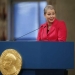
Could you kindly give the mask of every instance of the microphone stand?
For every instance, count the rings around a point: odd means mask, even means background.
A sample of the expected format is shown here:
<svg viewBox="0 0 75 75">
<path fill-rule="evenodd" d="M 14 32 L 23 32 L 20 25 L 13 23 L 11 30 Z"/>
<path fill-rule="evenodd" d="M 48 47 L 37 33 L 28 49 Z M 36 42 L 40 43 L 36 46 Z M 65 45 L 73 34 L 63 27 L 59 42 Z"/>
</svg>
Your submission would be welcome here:
<svg viewBox="0 0 75 75">
<path fill-rule="evenodd" d="M 35 31 L 41 28 L 42 27 L 44 26 L 42 26 L 34 30 L 23 35 L 17 38 L 18 39 L 19 39 Z M 15 41 L 15 40 L 16 39 L 12 40 Z"/>
</svg>

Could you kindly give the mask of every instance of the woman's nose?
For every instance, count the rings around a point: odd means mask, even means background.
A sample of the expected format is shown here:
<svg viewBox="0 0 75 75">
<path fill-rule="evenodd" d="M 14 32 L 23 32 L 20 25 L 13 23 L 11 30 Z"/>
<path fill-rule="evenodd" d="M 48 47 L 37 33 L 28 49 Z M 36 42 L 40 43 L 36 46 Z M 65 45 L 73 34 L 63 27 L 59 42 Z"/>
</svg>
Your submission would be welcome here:
<svg viewBox="0 0 75 75">
<path fill-rule="evenodd" d="M 50 15 L 50 17 L 53 17 L 53 15 Z"/>
</svg>

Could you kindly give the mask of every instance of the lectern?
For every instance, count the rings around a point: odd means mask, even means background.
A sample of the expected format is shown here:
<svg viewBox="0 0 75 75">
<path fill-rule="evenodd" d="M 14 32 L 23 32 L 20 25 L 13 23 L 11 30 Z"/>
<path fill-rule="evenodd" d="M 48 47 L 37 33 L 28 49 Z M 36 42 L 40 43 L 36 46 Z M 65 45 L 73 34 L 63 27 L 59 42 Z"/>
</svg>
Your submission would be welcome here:
<svg viewBox="0 0 75 75">
<path fill-rule="evenodd" d="M 43 70 L 58 69 L 73 69 L 74 67 L 74 43 L 72 42 L 19 42 L 21 41 L 17 42 L 13 41 L 13 42 L 11 41 L 9 42 L 0 42 L 0 56 L 4 50 L 9 49 L 14 49 L 18 51 L 22 57 L 23 62 L 22 66 L 22 70 L 21 70 L 19 75 L 36 75 L 36 71 L 39 70 Z"/>
</svg>

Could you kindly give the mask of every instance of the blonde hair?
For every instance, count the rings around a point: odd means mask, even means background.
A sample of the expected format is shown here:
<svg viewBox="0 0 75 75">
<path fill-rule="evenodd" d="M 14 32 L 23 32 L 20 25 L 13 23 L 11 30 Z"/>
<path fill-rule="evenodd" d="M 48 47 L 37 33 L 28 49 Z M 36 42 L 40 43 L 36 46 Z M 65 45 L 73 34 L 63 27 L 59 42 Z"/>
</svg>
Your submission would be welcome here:
<svg viewBox="0 0 75 75">
<path fill-rule="evenodd" d="M 48 9 L 52 10 L 53 8 L 55 10 L 53 6 L 51 5 L 47 5 L 44 9 L 44 13 L 45 15 Z"/>
</svg>

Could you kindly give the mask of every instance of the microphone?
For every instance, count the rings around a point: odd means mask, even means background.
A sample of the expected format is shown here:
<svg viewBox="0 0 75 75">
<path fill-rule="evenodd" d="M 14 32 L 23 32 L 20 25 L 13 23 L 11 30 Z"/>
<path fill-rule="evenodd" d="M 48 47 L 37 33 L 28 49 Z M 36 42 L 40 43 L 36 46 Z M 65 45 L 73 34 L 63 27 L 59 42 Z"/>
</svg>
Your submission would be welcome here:
<svg viewBox="0 0 75 75">
<path fill-rule="evenodd" d="M 43 26 L 40 26 L 40 27 L 36 29 L 25 34 L 17 38 L 18 39 L 19 39 L 35 31 L 43 27 Z M 44 27 L 44 28 L 45 28 L 46 27 Z M 14 38 L 14 40 L 15 40 L 15 39 Z"/>
<path fill-rule="evenodd" d="M 48 26 L 44 26 L 44 28 L 46 27 Z"/>
</svg>

